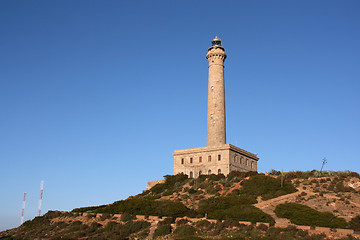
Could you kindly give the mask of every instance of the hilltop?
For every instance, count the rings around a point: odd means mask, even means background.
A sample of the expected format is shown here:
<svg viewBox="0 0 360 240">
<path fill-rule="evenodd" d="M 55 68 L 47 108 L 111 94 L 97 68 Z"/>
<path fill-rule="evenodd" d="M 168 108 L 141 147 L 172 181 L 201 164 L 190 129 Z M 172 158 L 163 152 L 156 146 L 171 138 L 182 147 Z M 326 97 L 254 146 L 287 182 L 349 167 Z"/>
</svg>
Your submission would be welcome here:
<svg viewBox="0 0 360 240">
<path fill-rule="evenodd" d="M 360 177 L 358 173 L 348 171 L 342 172 L 325 171 L 288 172 L 282 178 L 280 172 L 273 170 L 267 174 L 261 174 L 254 172 L 232 172 L 227 176 L 221 175 L 202 175 L 198 178 L 192 179 L 182 174 L 165 176 L 165 181 L 138 195 L 106 205 L 78 208 L 70 212 L 50 211 L 43 216 L 26 222 L 20 227 L 0 233 L 0 239 L 327 239 L 331 238 L 340 239 L 360 239 L 356 231 L 360 231 Z"/>
</svg>

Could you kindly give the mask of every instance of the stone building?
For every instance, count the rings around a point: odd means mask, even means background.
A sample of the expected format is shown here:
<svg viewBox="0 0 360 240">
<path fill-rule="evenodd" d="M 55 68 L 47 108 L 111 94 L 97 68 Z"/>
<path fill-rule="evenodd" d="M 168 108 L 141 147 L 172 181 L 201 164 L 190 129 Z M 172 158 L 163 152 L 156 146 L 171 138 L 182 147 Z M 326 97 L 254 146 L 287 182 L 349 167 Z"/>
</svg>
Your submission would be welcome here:
<svg viewBox="0 0 360 240">
<path fill-rule="evenodd" d="M 226 144 L 225 100 L 224 73 L 224 62 L 227 56 L 224 49 L 221 44 L 221 39 L 216 36 L 212 41 L 212 45 L 208 50 L 206 57 L 209 63 L 208 94 L 207 125 L 207 146 L 203 147 L 178 150 L 173 153 L 174 157 L 174 174 L 185 173 L 191 178 L 197 177 L 202 174 L 228 174 L 232 171 L 257 171 L 257 162 L 259 159 L 257 155 L 249 152 L 230 144 Z"/>
</svg>

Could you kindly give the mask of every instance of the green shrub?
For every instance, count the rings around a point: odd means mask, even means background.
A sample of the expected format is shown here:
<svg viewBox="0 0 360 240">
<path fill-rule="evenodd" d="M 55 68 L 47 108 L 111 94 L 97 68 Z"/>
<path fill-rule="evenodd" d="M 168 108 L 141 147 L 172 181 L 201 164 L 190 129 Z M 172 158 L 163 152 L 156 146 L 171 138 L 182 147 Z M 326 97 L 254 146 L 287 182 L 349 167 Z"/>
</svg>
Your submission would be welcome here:
<svg viewBox="0 0 360 240">
<path fill-rule="evenodd" d="M 167 217 L 168 218 L 164 218 L 162 221 L 158 222 L 158 225 L 167 225 L 171 224 L 175 222 L 175 218 Z"/>
<path fill-rule="evenodd" d="M 170 234 L 171 234 L 172 230 L 172 229 L 171 225 L 167 224 L 168 225 L 162 225 L 158 226 L 154 233 L 154 237 L 160 236 L 164 236 Z"/>
<path fill-rule="evenodd" d="M 134 220 L 137 218 L 135 217 L 137 216 L 133 215 L 127 213 L 123 213 L 122 215 L 121 213 L 121 217 L 120 220 L 125 222 L 129 221 Z"/>
<path fill-rule="evenodd" d="M 333 191 L 338 192 L 349 192 L 354 191 L 354 189 L 348 186 L 344 186 L 343 182 L 341 180 L 339 183 L 338 181 L 335 185 L 335 190 Z"/>
<path fill-rule="evenodd" d="M 234 221 L 236 220 L 229 218 L 227 218 L 222 222 L 223 228 L 227 228 L 240 227 L 239 221 Z"/>
<path fill-rule="evenodd" d="M 117 224 L 115 228 L 113 228 L 114 232 L 118 232 L 119 236 L 120 234 L 120 239 L 126 238 L 131 234 L 136 233 L 144 229 L 149 227 L 151 225 L 149 222 L 145 221 L 130 221 L 123 224 Z"/>
<path fill-rule="evenodd" d="M 104 228 L 104 231 L 108 232 L 112 232 L 115 231 L 115 230 L 119 224 L 113 221 L 111 221 L 107 223 Z"/>
<path fill-rule="evenodd" d="M 173 193 L 177 191 L 175 190 L 167 190 L 161 195 L 164 196 L 169 196 L 173 194 Z"/>
<path fill-rule="evenodd" d="M 188 175 L 182 174 L 184 173 L 180 173 L 176 175 L 168 175 L 164 176 L 165 178 L 165 182 L 160 184 L 158 184 L 151 188 L 150 191 L 157 194 L 161 193 L 167 190 L 169 191 L 171 190 L 179 184 L 176 183 L 182 183 L 188 180 Z"/>
<path fill-rule="evenodd" d="M 102 214 L 102 216 L 100 217 L 100 221 L 103 221 L 112 217 L 110 214 L 106 213 Z"/>
<path fill-rule="evenodd" d="M 269 173 L 271 175 L 279 175 L 277 176 L 281 175 L 281 172 L 273 169 L 271 169 Z"/>
<path fill-rule="evenodd" d="M 202 220 L 197 222 L 196 221 L 195 226 L 198 228 L 206 230 L 211 229 L 213 225 L 212 223 L 206 220 Z"/>
<path fill-rule="evenodd" d="M 357 216 L 351 219 L 351 221 L 349 223 L 349 227 L 354 230 L 356 231 L 360 231 L 360 215 Z"/>
<path fill-rule="evenodd" d="M 98 206 L 94 206 L 88 207 L 76 208 L 71 211 L 73 212 L 91 212 L 99 208 L 105 207 L 107 205 L 102 205 Z"/>
<path fill-rule="evenodd" d="M 235 189 L 231 191 L 230 195 L 235 195 L 236 196 L 240 195 L 240 190 L 239 189 Z"/>
<path fill-rule="evenodd" d="M 240 191 L 245 194 L 254 196 L 254 197 L 258 196 L 262 196 L 263 200 L 267 200 L 273 198 L 283 195 L 292 193 L 297 191 L 296 189 L 290 182 L 286 181 L 283 182 L 283 187 L 281 187 L 281 181 L 280 177 L 276 178 L 271 177 L 263 175 L 255 175 L 257 176 L 253 176 L 249 179 L 243 182 L 243 187 Z"/>
<path fill-rule="evenodd" d="M 196 212 L 184 206 L 181 202 L 166 200 L 160 200 L 158 201 L 141 198 L 130 198 L 132 199 L 123 200 L 115 202 L 112 204 L 102 208 L 99 208 L 94 211 L 97 213 L 111 213 L 109 214 L 125 213 L 135 215 L 160 216 L 177 217 L 189 216 L 190 217 L 196 216 Z"/>
<path fill-rule="evenodd" d="M 185 225 L 190 221 L 186 219 L 180 219 L 180 220 L 176 222 L 177 227 L 178 226 Z"/>
<path fill-rule="evenodd" d="M 188 194 L 193 194 L 197 193 L 197 190 L 193 189 L 195 188 L 190 188 L 188 192 L 190 193 Z"/>
<path fill-rule="evenodd" d="M 33 220 L 29 220 L 24 222 L 22 226 L 25 226 L 23 227 L 31 229 L 33 228 L 37 228 L 37 227 L 46 225 L 50 224 L 50 220 L 44 215 L 44 216 L 35 217 Z"/>
<path fill-rule="evenodd" d="M 212 219 L 224 220 L 225 219 L 232 219 L 238 221 L 249 221 L 254 223 L 257 222 L 266 222 L 271 224 L 275 223 L 274 219 L 268 214 L 265 213 L 259 209 L 253 206 L 238 205 L 225 209 L 220 209 L 212 211 L 208 213 L 208 217 Z"/>
<path fill-rule="evenodd" d="M 291 222 L 298 225 L 317 226 L 321 227 L 338 228 L 346 228 L 348 224 L 345 219 L 334 216 L 332 213 L 326 212 L 320 212 L 307 206 L 295 203 L 287 203 L 276 206 L 275 212 L 278 217 L 290 219 Z"/>
<path fill-rule="evenodd" d="M 143 197 L 143 199 L 154 200 L 161 198 L 162 195 L 160 194 L 156 194 L 152 195 L 148 195 Z M 169 192 L 171 191 L 166 191 L 164 194 L 168 193 Z"/>
<path fill-rule="evenodd" d="M 201 200 L 199 204 L 199 209 L 198 211 L 202 214 L 209 213 L 215 210 L 224 209 L 230 208 L 231 207 L 235 205 L 251 205 L 257 203 L 257 201 L 255 198 L 244 195 L 236 196 L 231 195 L 229 196 L 218 197 L 214 197 L 207 199 Z"/>
<path fill-rule="evenodd" d="M 208 214 L 208 217 L 212 219 L 216 219 L 220 220 L 229 219 L 240 221 L 263 222 L 268 222 L 272 224 L 274 223 L 274 219 L 269 215 L 263 212 L 259 209 L 250 205 L 257 203 L 256 199 L 252 197 L 244 195 L 236 196 L 229 195 L 231 196 L 213 197 L 208 199 L 200 200 L 198 212 L 201 214 Z"/>
<path fill-rule="evenodd" d="M 178 227 L 177 227 L 174 232 L 174 234 L 178 237 L 188 237 L 192 236 L 196 233 L 196 229 L 192 226 L 188 225 L 182 225 Z"/>
<path fill-rule="evenodd" d="M 243 179 L 249 176 L 253 176 L 258 175 L 258 173 L 253 171 L 245 172 L 235 171 L 231 171 L 233 172 L 230 172 L 228 176 L 226 177 L 231 180 L 235 178 L 239 179 Z"/>
</svg>

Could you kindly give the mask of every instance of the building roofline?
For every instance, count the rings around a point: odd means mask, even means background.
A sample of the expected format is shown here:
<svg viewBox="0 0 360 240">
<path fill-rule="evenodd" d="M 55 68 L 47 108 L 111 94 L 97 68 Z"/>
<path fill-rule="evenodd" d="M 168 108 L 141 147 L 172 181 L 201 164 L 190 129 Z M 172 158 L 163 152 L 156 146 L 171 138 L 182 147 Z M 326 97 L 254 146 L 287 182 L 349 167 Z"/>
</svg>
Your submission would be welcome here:
<svg viewBox="0 0 360 240">
<path fill-rule="evenodd" d="M 231 150 L 238 153 L 246 156 L 258 161 L 259 159 L 257 156 L 257 155 L 230 144 L 225 144 L 223 145 L 216 146 L 212 146 L 193 148 L 183 149 L 179 150 L 175 150 L 173 154 L 174 156 L 178 155 L 187 154 L 193 154 L 203 152 L 210 152 L 220 150 Z"/>
</svg>

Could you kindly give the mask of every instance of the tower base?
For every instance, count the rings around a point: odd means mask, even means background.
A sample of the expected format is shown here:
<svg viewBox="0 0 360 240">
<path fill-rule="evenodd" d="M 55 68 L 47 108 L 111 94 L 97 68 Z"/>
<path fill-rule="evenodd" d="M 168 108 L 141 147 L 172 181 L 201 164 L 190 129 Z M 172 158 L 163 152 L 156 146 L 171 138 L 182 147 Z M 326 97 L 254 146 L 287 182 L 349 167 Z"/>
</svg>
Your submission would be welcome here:
<svg viewBox="0 0 360 240">
<path fill-rule="evenodd" d="M 257 171 L 257 162 L 259 159 L 257 155 L 249 152 L 230 144 L 225 144 L 219 146 L 194 148 L 179 150 L 175 150 L 174 154 L 174 175 L 180 173 L 186 174 L 191 178 L 195 178 L 200 175 L 219 174 L 227 175 L 233 171 L 240 171 L 244 172 L 251 171 Z"/>
</svg>

